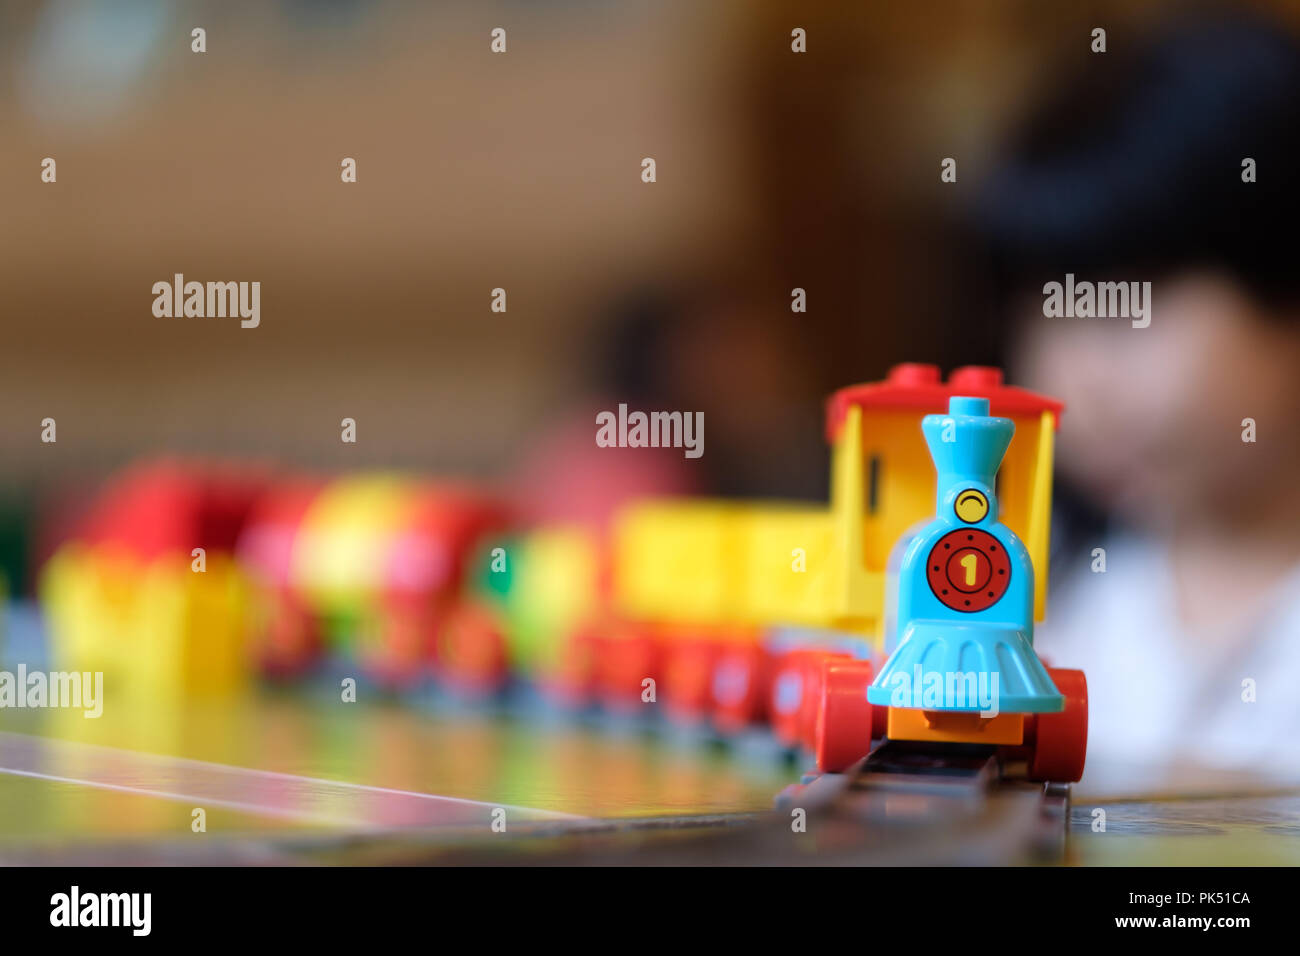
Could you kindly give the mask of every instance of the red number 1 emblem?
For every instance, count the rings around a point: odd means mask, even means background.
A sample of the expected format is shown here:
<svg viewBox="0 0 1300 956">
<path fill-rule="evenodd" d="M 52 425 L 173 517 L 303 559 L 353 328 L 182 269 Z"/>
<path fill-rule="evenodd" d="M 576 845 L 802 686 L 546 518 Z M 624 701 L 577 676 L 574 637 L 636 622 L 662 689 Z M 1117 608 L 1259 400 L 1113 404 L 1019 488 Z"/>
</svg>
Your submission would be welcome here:
<svg viewBox="0 0 1300 956">
<path fill-rule="evenodd" d="M 984 610 L 998 601 L 1007 591 L 1011 572 L 1010 562 L 1005 549 L 992 534 L 979 529 L 971 528 L 953 531 L 941 537 L 930 552 L 927 562 L 927 577 L 933 593 L 944 605 L 955 610 L 969 612 Z"/>
</svg>

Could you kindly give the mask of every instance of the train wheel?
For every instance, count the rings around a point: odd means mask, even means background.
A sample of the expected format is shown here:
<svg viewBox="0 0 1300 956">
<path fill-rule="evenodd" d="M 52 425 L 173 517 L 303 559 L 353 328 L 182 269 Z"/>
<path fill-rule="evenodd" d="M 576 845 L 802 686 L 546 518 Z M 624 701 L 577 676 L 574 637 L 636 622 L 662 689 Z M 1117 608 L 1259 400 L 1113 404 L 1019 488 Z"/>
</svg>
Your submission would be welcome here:
<svg viewBox="0 0 1300 956">
<path fill-rule="evenodd" d="M 767 712 L 771 715 L 772 731 L 786 748 L 802 743 L 801 726 L 801 711 L 805 694 L 803 674 L 807 666 L 807 650 L 793 650 L 777 659 L 771 684 L 771 700 L 767 702 Z"/>
<path fill-rule="evenodd" d="M 1088 721 L 1088 698 L 1086 676 L 1079 670 L 1049 668 L 1048 672 L 1057 688 L 1066 698 L 1066 707 L 1061 713 L 1037 714 L 1034 746 L 1029 762 L 1029 777 L 1035 781 L 1076 782 L 1081 778 L 1085 764 Z"/>
<path fill-rule="evenodd" d="M 835 658 L 825 661 L 821 692 L 821 702 L 817 717 L 815 749 L 818 769 L 824 772 L 842 772 L 870 751 L 873 732 L 873 707 L 867 700 L 867 690 L 873 678 L 873 669 L 871 661 Z"/>
<path fill-rule="evenodd" d="M 835 652 L 815 651 L 804 663 L 802 670 L 802 702 L 799 713 L 799 740 L 805 748 L 815 752 L 817 748 L 818 721 L 822 705 L 822 693 L 827 663 L 833 660 L 849 660 L 847 656 Z"/>
<path fill-rule="evenodd" d="M 353 636 L 355 640 L 353 653 L 369 677 L 388 689 L 402 689 L 416 685 L 425 675 L 428 663 L 432 626 L 427 618 L 406 605 L 380 608 L 369 608 L 362 612 L 356 622 Z"/>
<path fill-rule="evenodd" d="M 662 644 L 650 629 L 637 626 L 625 626 L 603 643 L 600 667 L 600 699 L 606 710 L 613 713 L 643 712 L 648 688 L 644 681 L 651 678 L 654 682 L 656 698 L 664 683 L 660 667 L 663 656 Z"/>
<path fill-rule="evenodd" d="M 465 602 L 453 609 L 443 623 L 439 649 L 439 671 L 448 680 L 463 690 L 482 693 L 494 692 L 504 683 L 508 674 L 508 658 L 504 635 L 498 618 L 488 607 L 472 602 Z"/>
<path fill-rule="evenodd" d="M 558 659 L 554 665 L 542 671 L 538 679 L 548 697 L 564 707 L 577 708 L 586 706 L 596 699 L 599 682 L 598 668 L 604 656 L 606 637 L 601 634 L 597 623 L 593 622 L 571 632 L 563 638 Z"/>
<path fill-rule="evenodd" d="M 321 638 L 318 625 L 314 618 L 296 602 L 284 595 L 276 595 L 270 602 L 266 623 L 262 631 L 259 651 L 262 669 L 272 678 L 286 678 L 299 675 L 321 657 Z"/>
<path fill-rule="evenodd" d="M 663 679 L 660 691 L 664 697 L 666 713 L 673 719 L 688 723 L 703 719 L 710 711 L 712 676 L 718 652 L 716 645 L 707 639 L 689 638 L 674 635 L 666 646 L 663 661 Z"/>
<path fill-rule="evenodd" d="M 769 660 L 763 648 L 755 643 L 724 649 L 715 661 L 711 682 L 711 703 L 715 728 L 724 733 L 738 733 L 751 724 L 762 720 L 767 712 Z"/>
</svg>

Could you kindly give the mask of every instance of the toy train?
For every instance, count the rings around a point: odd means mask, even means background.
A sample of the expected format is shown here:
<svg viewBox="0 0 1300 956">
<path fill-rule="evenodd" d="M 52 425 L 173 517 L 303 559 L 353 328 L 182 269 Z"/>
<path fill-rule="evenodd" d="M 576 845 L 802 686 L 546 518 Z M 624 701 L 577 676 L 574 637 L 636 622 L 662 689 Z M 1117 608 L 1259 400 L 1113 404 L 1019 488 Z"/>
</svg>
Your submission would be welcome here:
<svg viewBox="0 0 1300 956">
<path fill-rule="evenodd" d="M 1024 758 L 1030 779 L 1074 782 L 1082 776 L 1087 737 L 1087 687 L 1082 671 L 1046 668 L 1033 649 L 1035 569 L 1026 547 L 998 517 L 997 471 L 1015 432 L 1012 420 L 991 416 L 987 398 L 952 397 L 946 415 L 927 415 L 921 425 L 938 474 L 936 516 L 906 540 L 896 583 L 897 616 L 894 649 L 874 680 L 872 661 L 829 662 L 825 665 L 815 741 L 818 766 L 822 771 L 842 771 L 865 755 L 882 726 L 887 739 L 994 746 L 1009 757 Z"/>
<path fill-rule="evenodd" d="M 375 680 L 399 688 L 432 678 L 467 693 L 493 693 L 521 678 L 566 702 L 635 712 L 652 700 L 676 719 L 710 721 L 723 733 L 766 724 L 783 743 L 814 749 L 823 771 L 843 770 L 883 737 L 991 744 L 1027 760 L 1031 776 L 1074 781 L 1082 771 L 1087 689 L 1079 672 L 1046 670 L 1032 650 L 1033 621 L 1042 617 L 1045 597 L 1054 432 L 1063 406 L 1050 398 L 1003 384 L 999 370 L 968 366 L 943 381 L 934 366 L 902 365 L 883 382 L 842 388 L 827 403 L 832 479 L 829 505 L 670 499 L 627 503 L 608 526 L 521 527 L 500 497 L 396 475 L 364 475 L 317 481 L 164 462 L 128 472 L 99 497 L 79 537 L 60 548 L 45 569 L 41 586 L 56 654 L 70 667 L 104 671 L 109 692 L 152 697 L 236 692 L 259 674 L 283 678 L 308 671 L 327 654 L 347 654 Z M 946 684 L 974 680 L 973 695 L 932 699 L 924 693 L 932 671 Z M 898 685 L 921 674 L 916 701 L 903 701 Z"/>
</svg>

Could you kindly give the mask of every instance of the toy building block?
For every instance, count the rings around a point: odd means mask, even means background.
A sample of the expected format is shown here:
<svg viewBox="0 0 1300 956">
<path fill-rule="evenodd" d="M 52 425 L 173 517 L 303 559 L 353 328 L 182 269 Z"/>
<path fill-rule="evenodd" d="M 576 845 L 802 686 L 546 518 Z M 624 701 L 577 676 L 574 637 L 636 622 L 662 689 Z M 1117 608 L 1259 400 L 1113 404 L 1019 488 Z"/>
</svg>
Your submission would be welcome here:
<svg viewBox="0 0 1300 956">
<path fill-rule="evenodd" d="M 59 669 L 104 672 L 106 699 L 167 701 L 195 695 L 236 693 L 246 688 L 254 672 L 248 651 L 247 624 L 250 590 L 246 574 L 233 558 L 234 538 L 266 481 L 263 473 L 160 461 L 131 469 L 107 487 L 90 510 L 79 534 L 56 552 L 43 570 L 40 592 L 49 616 L 51 653 Z"/>
</svg>

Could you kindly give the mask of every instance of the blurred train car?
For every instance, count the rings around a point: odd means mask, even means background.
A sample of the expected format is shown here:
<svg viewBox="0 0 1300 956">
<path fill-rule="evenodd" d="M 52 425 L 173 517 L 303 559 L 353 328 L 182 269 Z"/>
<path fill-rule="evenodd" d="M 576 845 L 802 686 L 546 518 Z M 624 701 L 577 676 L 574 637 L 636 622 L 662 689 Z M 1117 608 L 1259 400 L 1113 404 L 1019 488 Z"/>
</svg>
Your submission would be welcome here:
<svg viewBox="0 0 1300 956">
<path fill-rule="evenodd" d="M 549 698 L 568 706 L 579 707 L 595 701 L 599 694 L 600 650 L 615 624 L 608 614 L 609 550 L 605 530 L 585 524 L 553 523 L 521 531 L 504 541 L 496 564 L 491 551 L 481 544 L 474 604 L 490 613 L 506 638 L 509 671 L 541 690 Z"/>
<path fill-rule="evenodd" d="M 336 479 L 328 482 L 288 481 L 266 494 L 255 507 L 238 541 L 238 557 L 255 584 L 256 602 L 251 615 L 262 667 L 273 675 L 289 676 L 307 669 L 325 652 L 352 656 L 369 677 L 393 688 L 409 687 L 432 675 L 473 688 L 495 688 L 507 670 L 504 640 L 495 618 L 476 606 L 464 582 L 476 544 L 492 531 L 506 527 L 506 510 L 496 499 L 460 486 L 438 484 L 397 475 L 378 474 Z"/>
</svg>

